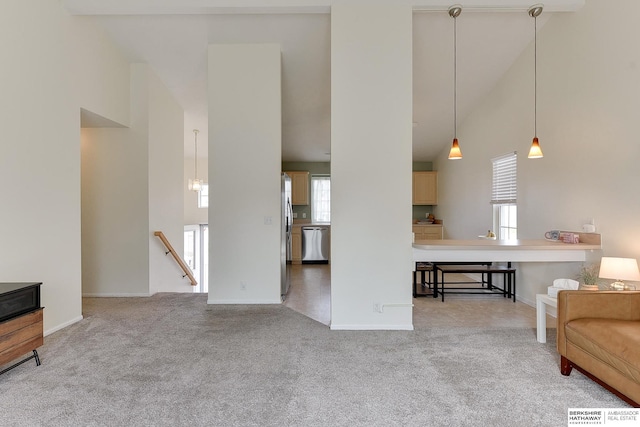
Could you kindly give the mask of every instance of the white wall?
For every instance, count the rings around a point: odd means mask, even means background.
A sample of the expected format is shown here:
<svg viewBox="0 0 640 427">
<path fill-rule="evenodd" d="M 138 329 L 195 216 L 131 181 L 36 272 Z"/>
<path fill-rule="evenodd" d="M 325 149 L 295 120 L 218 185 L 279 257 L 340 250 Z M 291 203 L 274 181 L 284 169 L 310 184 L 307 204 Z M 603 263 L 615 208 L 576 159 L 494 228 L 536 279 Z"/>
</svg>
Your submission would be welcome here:
<svg viewBox="0 0 640 427">
<path fill-rule="evenodd" d="M 149 190 L 148 194 L 149 212 L 149 232 L 148 236 L 149 250 L 149 284 L 150 292 L 192 292 L 193 288 L 187 278 L 182 278 L 183 272 L 171 256 L 165 254 L 165 249 L 157 237 L 152 235 L 155 230 L 163 231 L 179 255 L 183 254 L 183 187 L 182 183 L 184 160 L 184 114 L 182 108 L 159 78 L 147 65 L 147 79 L 149 87 L 148 107 L 149 121 L 148 138 Z"/>
<path fill-rule="evenodd" d="M 130 122 L 130 94 L 129 87 L 130 83 L 129 64 L 120 51 L 104 33 L 102 29 L 94 23 L 90 17 L 73 17 L 74 31 L 68 43 L 73 43 L 73 58 L 74 78 L 73 85 L 79 96 L 81 107 L 94 113 L 107 118 L 124 126 L 128 126 Z M 97 82 L 109 82 L 109 84 L 101 84 Z"/>
<path fill-rule="evenodd" d="M 182 253 L 182 188 L 183 146 L 182 141 L 183 111 L 148 65 L 135 63 L 131 68 L 131 127 L 127 129 L 82 129 L 82 214 L 83 294 L 87 296 L 145 296 L 161 291 L 192 291 L 191 286 L 173 259 L 165 254 L 164 245 L 152 233 L 157 230 L 162 231 L 177 251 Z"/>
<path fill-rule="evenodd" d="M 280 303 L 281 135 L 281 61 L 280 46 L 272 44 L 209 45 L 209 153 L 216 153 L 208 159 L 210 200 L 215 201 L 209 209 L 210 250 L 209 277 L 209 303 Z M 271 224 L 266 224 L 265 218 L 271 218 Z"/>
<path fill-rule="evenodd" d="M 145 137 L 138 132 L 128 129 L 83 128 L 82 133 L 82 291 L 85 296 L 98 296 L 149 295 L 148 202 L 148 151 Z"/>
<path fill-rule="evenodd" d="M 590 0 L 579 12 L 567 14 L 554 14 L 538 34 L 538 134 L 545 158 L 536 160 L 526 159 L 533 134 L 533 45 L 527 49 L 485 101 L 461 126 L 459 136 L 464 156 L 460 161 L 447 161 L 444 151 L 436 163 L 441 183 L 438 217 L 444 217 L 448 238 L 470 238 L 487 230 L 491 223 L 491 208 L 488 203 L 490 191 L 492 157 L 510 151 L 518 151 L 518 222 L 520 238 L 541 238 L 546 229 L 579 230 L 585 219 L 594 218 L 597 229 L 603 235 L 603 252 L 589 254 L 590 259 L 597 261 L 601 255 L 640 258 L 640 223 L 638 219 L 640 200 L 636 195 L 640 174 L 637 161 L 640 157 L 636 123 L 640 109 L 640 52 L 636 47 L 640 32 L 634 20 L 640 15 L 640 3 L 632 0 L 618 1 L 614 9 L 606 0 Z M 544 292 L 554 278 L 568 276 L 573 278 L 580 264 L 519 265 L 518 295 L 532 304 L 535 293 Z"/>
<path fill-rule="evenodd" d="M 332 11 L 331 39 L 332 121 L 331 150 L 332 210 L 331 329 L 412 329 L 411 288 L 411 222 L 412 44 L 412 12 L 410 6 L 333 6 Z M 382 314 L 372 310 L 375 304 L 406 304 L 402 307 L 385 307 Z"/>
<path fill-rule="evenodd" d="M 0 50 L 3 56 L 0 83 L 0 127 L 2 134 L 0 145 L 0 194 L 4 203 L 0 213 L 0 281 L 43 281 L 42 302 L 44 306 L 44 330 L 48 333 L 81 319 L 80 136 L 80 108 L 86 106 L 116 121 L 125 119 L 128 114 L 128 64 L 109 41 L 88 22 L 69 16 L 57 2 L 42 0 L 25 1 L 7 0 L 0 7 L 0 26 L 4 35 L 0 40 Z"/>
</svg>

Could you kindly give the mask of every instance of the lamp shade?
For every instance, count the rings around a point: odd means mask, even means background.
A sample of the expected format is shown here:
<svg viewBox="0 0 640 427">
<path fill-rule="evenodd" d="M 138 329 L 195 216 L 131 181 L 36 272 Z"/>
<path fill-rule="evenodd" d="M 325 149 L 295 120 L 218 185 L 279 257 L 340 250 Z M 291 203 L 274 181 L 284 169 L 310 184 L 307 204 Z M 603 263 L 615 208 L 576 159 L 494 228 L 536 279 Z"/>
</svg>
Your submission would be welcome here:
<svg viewBox="0 0 640 427">
<path fill-rule="evenodd" d="M 452 141 L 452 145 L 448 158 L 453 160 L 462 158 L 462 154 L 458 143 L 458 139 L 456 138 Z"/>
<path fill-rule="evenodd" d="M 612 257 L 602 257 L 600 266 L 599 277 L 604 278 L 618 280 L 640 281 L 640 273 L 636 259 Z"/>
<path fill-rule="evenodd" d="M 537 137 L 534 137 L 533 140 L 528 156 L 528 158 L 535 159 L 544 157 Z"/>
</svg>

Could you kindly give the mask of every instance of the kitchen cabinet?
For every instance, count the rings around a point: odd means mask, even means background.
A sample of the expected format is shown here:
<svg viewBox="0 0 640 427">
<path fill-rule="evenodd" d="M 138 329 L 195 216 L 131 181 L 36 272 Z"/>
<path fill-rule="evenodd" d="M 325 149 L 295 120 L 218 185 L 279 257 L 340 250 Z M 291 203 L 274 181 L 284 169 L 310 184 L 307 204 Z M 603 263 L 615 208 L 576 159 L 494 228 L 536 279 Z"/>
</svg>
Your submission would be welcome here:
<svg viewBox="0 0 640 427">
<path fill-rule="evenodd" d="M 438 198 L 437 185 L 437 171 L 418 171 L 413 173 L 413 188 L 412 195 L 413 205 L 437 205 Z"/>
<path fill-rule="evenodd" d="M 412 230 L 415 236 L 415 241 L 424 240 L 443 240 L 443 227 L 441 224 L 425 225 L 418 225 L 414 224 L 412 227 Z"/>
<path fill-rule="evenodd" d="M 292 205 L 309 205 L 309 171 L 286 171 L 285 173 L 291 177 L 292 189 Z"/>
<path fill-rule="evenodd" d="M 291 260 L 292 264 L 302 264 L 302 243 L 301 226 L 293 226 L 291 236 Z"/>
</svg>

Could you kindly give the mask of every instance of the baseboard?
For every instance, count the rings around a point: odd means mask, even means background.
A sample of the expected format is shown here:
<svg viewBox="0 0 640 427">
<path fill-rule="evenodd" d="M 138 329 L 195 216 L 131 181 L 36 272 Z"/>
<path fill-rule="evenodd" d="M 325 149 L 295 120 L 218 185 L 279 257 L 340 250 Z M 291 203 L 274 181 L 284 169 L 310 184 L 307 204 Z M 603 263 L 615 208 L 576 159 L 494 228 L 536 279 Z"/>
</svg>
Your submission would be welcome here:
<svg viewBox="0 0 640 427">
<path fill-rule="evenodd" d="M 207 301 L 207 304 L 214 305 L 271 305 L 275 304 L 279 305 L 283 304 L 280 298 L 273 300 L 269 299 L 261 300 L 245 300 L 241 299 L 235 300 L 224 300 L 216 299 Z"/>
<path fill-rule="evenodd" d="M 83 316 L 81 315 L 77 317 L 61 324 L 54 327 L 46 331 L 44 331 L 44 336 L 47 336 L 51 334 L 69 326 L 82 320 L 83 320 Z"/>
<path fill-rule="evenodd" d="M 153 295 L 148 293 L 83 293 L 81 297 L 100 298 L 108 298 L 137 297 L 149 297 Z"/>
<path fill-rule="evenodd" d="M 533 301 L 526 298 L 518 297 L 517 295 L 517 301 L 521 302 L 534 308 L 536 307 L 536 302 L 534 299 Z"/>
<path fill-rule="evenodd" d="M 359 324 L 355 325 L 343 324 L 333 324 L 329 325 L 331 330 L 396 330 L 413 331 L 414 329 L 412 324 L 391 325 L 383 324 L 378 325 L 372 324 Z"/>
</svg>

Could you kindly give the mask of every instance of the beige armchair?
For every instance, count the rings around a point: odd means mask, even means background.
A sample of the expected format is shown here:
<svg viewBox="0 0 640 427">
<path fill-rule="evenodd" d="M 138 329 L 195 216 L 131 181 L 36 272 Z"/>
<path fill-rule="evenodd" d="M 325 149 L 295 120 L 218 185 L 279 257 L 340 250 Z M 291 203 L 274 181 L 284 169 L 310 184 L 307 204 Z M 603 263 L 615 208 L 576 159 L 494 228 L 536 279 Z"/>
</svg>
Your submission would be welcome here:
<svg viewBox="0 0 640 427">
<path fill-rule="evenodd" d="M 623 292 L 611 291 L 560 291 L 558 295 L 557 338 L 557 348 L 561 358 L 561 373 L 568 376 L 574 367 L 633 406 L 638 407 L 640 400 L 640 291 Z"/>
</svg>

